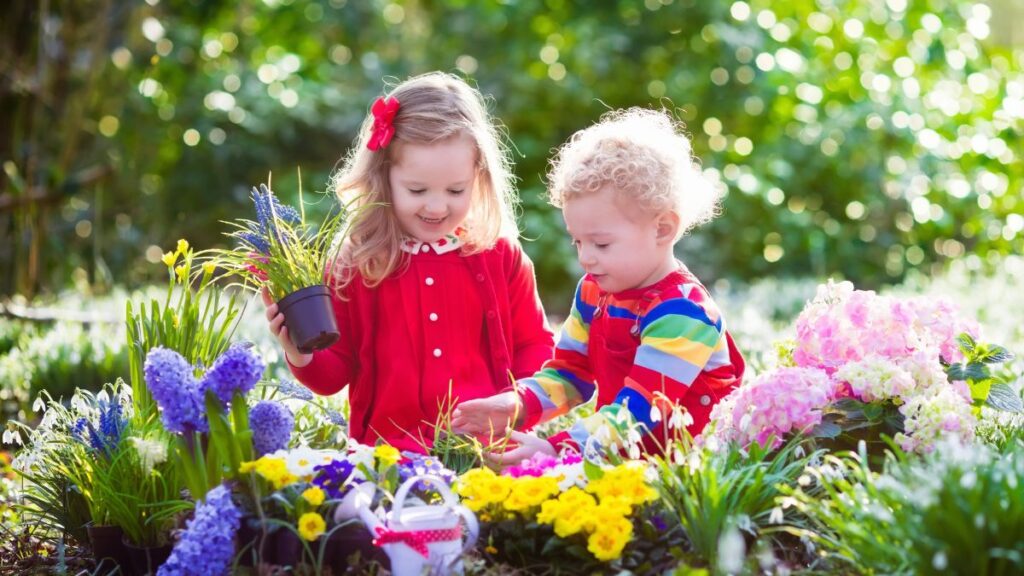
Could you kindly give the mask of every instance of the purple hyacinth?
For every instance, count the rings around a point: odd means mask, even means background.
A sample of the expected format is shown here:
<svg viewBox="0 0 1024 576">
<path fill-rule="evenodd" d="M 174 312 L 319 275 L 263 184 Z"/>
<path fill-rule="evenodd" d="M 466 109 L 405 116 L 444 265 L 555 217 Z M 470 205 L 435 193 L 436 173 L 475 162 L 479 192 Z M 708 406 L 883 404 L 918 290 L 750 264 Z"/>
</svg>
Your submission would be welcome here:
<svg viewBox="0 0 1024 576">
<path fill-rule="evenodd" d="M 104 455 L 109 458 L 118 445 L 127 422 L 121 406 L 118 402 L 112 402 L 108 400 L 100 400 L 98 404 L 99 416 L 99 427 L 95 426 L 91 421 L 85 418 L 79 418 L 73 427 L 72 434 L 80 442 L 95 451 Z"/>
<path fill-rule="evenodd" d="M 235 237 L 239 238 L 246 249 L 254 251 L 264 255 L 269 255 L 270 249 L 269 243 L 266 239 L 260 232 L 251 230 L 237 233 Z"/>
<path fill-rule="evenodd" d="M 209 431 L 198 383 L 193 373 L 193 368 L 178 352 L 162 347 L 156 347 L 148 352 L 144 367 L 145 380 L 151 394 L 161 411 L 161 419 L 165 427 L 171 432 L 184 433 L 196 430 L 203 432 Z"/>
<path fill-rule="evenodd" d="M 235 392 L 239 392 L 244 397 L 262 377 L 265 366 L 261 358 L 250 346 L 242 344 L 234 344 L 218 357 L 211 368 L 205 374 L 199 386 L 203 398 L 207 390 L 212 390 L 220 401 L 225 405 L 230 402 Z"/>
<path fill-rule="evenodd" d="M 328 464 L 319 465 L 314 468 L 316 475 L 311 482 L 322 490 L 332 499 L 341 499 L 356 485 L 365 481 L 360 478 L 353 477 L 354 465 L 346 460 L 335 460 Z"/>
<path fill-rule="evenodd" d="M 294 417 L 291 411 L 284 405 L 274 401 L 261 401 L 252 408 L 249 416 L 250 424 L 253 434 L 253 446 L 257 457 L 287 448 L 294 425 Z"/>
<path fill-rule="evenodd" d="M 234 554 L 234 539 L 240 524 L 241 513 L 231 500 L 231 493 L 225 486 L 221 485 L 214 488 L 207 493 L 204 501 L 196 505 L 194 517 L 188 521 L 186 529 L 166 562 L 158 569 L 157 576 L 201 576 L 227 574 L 232 565 Z"/>
<path fill-rule="evenodd" d="M 276 225 L 277 220 L 293 225 L 301 222 L 301 216 L 294 208 L 281 204 L 272 191 L 266 185 L 261 184 L 259 189 L 253 188 L 251 194 L 260 230 L 265 237 L 277 232 Z"/>
<path fill-rule="evenodd" d="M 278 384 L 278 388 L 281 393 L 289 397 L 310 402 L 314 397 L 312 391 L 308 388 L 302 385 L 298 384 L 291 380 L 281 380 Z"/>
<path fill-rule="evenodd" d="M 455 478 L 455 472 L 444 467 L 440 460 L 431 456 L 426 456 L 413 452 L 405 451 L 403 460 L 398 463 L 399 481 L 404 482 L 415 475 L 429 475 L 441 478 L 450 487 Z M 431 488 L 428 482 L 420 481 L 412 488 L 417 491 L 425 491 Z"/>
</svg>

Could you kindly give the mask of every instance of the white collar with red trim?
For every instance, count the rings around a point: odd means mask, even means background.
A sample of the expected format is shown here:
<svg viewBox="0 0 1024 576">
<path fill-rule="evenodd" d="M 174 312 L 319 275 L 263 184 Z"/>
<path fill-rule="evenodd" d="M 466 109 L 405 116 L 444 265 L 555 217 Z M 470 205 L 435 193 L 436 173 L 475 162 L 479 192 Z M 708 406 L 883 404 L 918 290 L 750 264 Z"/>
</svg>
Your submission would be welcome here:
<svg viewBox="0 0 1024 576">
<path fill-rule="evenodd" d="M 464 229 L 460 227 L 452 233 L 446 235 L 434 242 L 426 242 L 410 237 L 404 237 L 401 244 L 401 249 L 405 252 L 412 254 L 424 253 L 432 250 L 437 254 L 444 254 L 461 248 L 464 243 L 462 237 L 464 233 Z"/>
</svg>

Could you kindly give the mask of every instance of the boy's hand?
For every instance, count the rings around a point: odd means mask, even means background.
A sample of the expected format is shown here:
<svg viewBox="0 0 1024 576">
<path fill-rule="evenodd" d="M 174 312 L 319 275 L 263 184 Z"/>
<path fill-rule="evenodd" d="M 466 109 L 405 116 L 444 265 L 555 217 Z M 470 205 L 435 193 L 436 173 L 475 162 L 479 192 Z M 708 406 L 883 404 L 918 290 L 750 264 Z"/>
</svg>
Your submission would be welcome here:
<svg viewBox="0 0 1024 576">
<path fill-rule="evenodd" d="M 266 315 L 269 325 L 270 332 L 276 337 L 284 350 L 288 360 L 294 367 L 302 367 L 308 365 L 312 360 L 312 354 L 305 354 L 301 353 L 290 339 L 287 328 L 284 324 L 284 316 L 279 310 L 278 304 L 273 299 L 268 289 L 264 286 L 261 290 L 262 300 L 266 307 Z"/>
<path fill-rule="evenodd" d="M 512 430 L 509 442 L 518 444 L 516 448 L 503 452 L 488 452 L 483 456 L 490 462 L 502 466 L 516 465 L 538 453 L 542 453 L 551 456 L 557 456 L 557 452 L 550 442 L 535 435 Z"/>
<path fill-rule="evenodd" d="M 514 428 L 516 419 L 521 409 L 518 395 L 514 390 L 484 398 L 466 401 L 459 404 L 453 412 L 451 423 L 453 431 L 480 436 L 502 435 L 507 428 Z"/>
</svg>

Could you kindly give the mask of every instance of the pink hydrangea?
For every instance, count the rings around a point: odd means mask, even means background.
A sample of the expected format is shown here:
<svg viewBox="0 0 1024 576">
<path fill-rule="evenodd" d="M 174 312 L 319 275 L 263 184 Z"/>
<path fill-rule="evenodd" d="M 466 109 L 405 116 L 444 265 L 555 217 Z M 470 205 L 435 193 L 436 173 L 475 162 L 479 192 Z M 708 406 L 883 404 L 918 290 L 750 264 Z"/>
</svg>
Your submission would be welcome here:
<svg viewBox="0 0 1024 576">
<path fill-rule="evenodd" d="M 790 433 L 806 431 L 821 422 L 823 408 L 835 399 L 836 387 L 825 371 L 815 368 L 787 367 L 765 373 L 750 383 L 736 389 L 713 409 L 709 428 L 718 440 L 747 445 L 755 441 L 764 446 L 772 436 L 775 446 Z"/>
</svg>

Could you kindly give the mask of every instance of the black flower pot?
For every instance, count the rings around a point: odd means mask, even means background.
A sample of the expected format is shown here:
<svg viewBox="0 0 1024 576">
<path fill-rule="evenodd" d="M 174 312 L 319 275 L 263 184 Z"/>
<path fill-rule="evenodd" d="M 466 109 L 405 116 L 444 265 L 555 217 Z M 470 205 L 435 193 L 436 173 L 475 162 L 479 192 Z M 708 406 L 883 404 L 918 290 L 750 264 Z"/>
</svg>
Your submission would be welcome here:
<svg viewBox="0 0 1024 576">
<path fill-rule="evenodd" d="M 113 572 L 115 568 L 119 568 L 119 573 L 131 575 L 133 572 L 129 556 L 123 542 L 123 532 L 121 527 L 107 525 L 99 526 L 89 525 L 87 531 L 99 573 L 108 573 Z"/>
<path fill-rule="evenodd" d="M 134 569 L 134 573 L 140 576 L 156 575 L 158 568 L 165 563 L 171 554 L 173 546 L 169 544 L 161 546 L 145 547 L 139 547 L 125 540 L 124 545 L 131 560 L 131 564 Z"/>
<path fill-rule="evenodd" d="M 390 561 L 383 549 L 373 545 L 373 537 L 363 524 L 353 523 L 334 530 L 327 539 L 321 538 L 318 542 L 323 549 L 323 569 L 329 568 L 333 574 L 347 574 L 352 567 L 366 566 L 370 561 L 375 562 L 385 569 L 390 569 Z"/>
<path fill-rule="evenodd" d="M 279 529 L 274 534 L 274 564 L 285 567 L 289 567 L 293 569 L 302 563 L 304 554 L 305 547 L 299 536 L 291 530 L 287 529 Z"/>
<path fill-rule="evenodd" d="M 340 335 L 332 307 L 330 289 L 324 285 L 316 285 L 300 289 L 287 295 L 279 301 L 279 309 L 284 316 L 290 337 L 300 352 L 307 354 L 328 347 L 339 339 Z"/>
<path fill-rule="evenodd" d="M 264 531 L 258 522 L 250 523 L 243 520 L 237 534 L 237 548 L 239 555 L 238 562 L 240 566 L 251 567 L 261 564 L 275 564 L 275 542 L 274 538 L 275 532 Z"/>
</svg>

